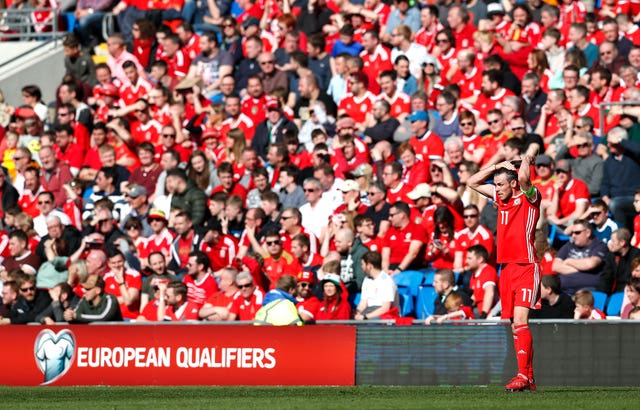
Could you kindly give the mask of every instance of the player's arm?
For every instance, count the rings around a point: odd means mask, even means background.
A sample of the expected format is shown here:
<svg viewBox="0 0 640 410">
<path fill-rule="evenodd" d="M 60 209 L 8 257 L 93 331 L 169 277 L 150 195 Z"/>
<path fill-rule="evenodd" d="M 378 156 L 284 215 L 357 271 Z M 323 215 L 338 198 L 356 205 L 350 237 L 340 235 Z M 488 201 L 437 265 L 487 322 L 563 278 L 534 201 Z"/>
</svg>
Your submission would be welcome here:
<svg viewBox="0 0 640 410">
<path fill-rule="evenodd" d="M 495 188 L 488 184 L 486 184 L 483 182 L 497 170 L 497 164 L 492 164 L 480 170 L 476 173 L 471 176 L 467 182 L 467 185 L 472 189 L 484 196 L 493 199 Z"/>
<path fill-rule="evenodd" d="M 523 156 L 521 156 L 522 162 L 518 174 L 518 178 L 521 190 L 527 198 L 532 199 L 536 191 L 531 182 L 531 175 L 530 167 L 534 160 L 539 148 L 537 144 L 531 144 Z"/>
</svg>

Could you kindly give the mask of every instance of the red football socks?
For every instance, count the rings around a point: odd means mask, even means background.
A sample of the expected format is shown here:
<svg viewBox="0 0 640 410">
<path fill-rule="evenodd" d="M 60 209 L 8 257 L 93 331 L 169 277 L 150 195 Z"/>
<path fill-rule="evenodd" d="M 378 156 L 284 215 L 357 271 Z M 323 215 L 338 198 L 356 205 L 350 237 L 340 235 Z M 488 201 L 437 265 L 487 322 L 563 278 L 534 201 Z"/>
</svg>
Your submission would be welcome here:
<svg viewBox="0 0 640 410">
<path fill-rule="evenodd" d="M 531 333 L 528 325 L 519 325 L 515 327 L 513 336 L 514 338 L 514 345 L 518 366 L 518 373 L 526 376 L 529 380 L 533 380 L 533 365 L 532 367 L 533 350 Z"/>
</svg>

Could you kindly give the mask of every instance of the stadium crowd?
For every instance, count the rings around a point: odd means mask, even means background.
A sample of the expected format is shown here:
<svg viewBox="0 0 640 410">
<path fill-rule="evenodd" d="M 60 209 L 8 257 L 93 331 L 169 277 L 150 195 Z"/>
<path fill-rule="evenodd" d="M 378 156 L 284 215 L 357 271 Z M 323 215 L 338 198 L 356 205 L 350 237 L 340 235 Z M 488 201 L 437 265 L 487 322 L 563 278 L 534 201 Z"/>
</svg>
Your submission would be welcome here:
<svg viewBox="0 0 640 410">
<path fill-rule="evenodd" d="M 398 318 L 401 314 L 395 277 L 406 271 L 436 272 L 432 285 L 437 294 L 430 323 L 459 318 L 494 317 L 499 301 L 494 236 L 498 214 L 493 202 L 467 187 L 466 181 L 481 168 L 519 159 L 533 143 L 541 150 L 531 171 L 543 205 L 534 249 L 542 265 L 541 318 L 604 318 L 604 312 L 594 308 L 593 292 L 625 293 L 622 318 L 640 315 L 640 106 L 606 104 L 640 100 L 640 3 L 627 0 L 604 0 L 598 5 L 574 0 L 517 2 L 380 0 L 237 0 L 146 2 L 79 0 L 76 5 L 64 5 L 77 18 L 74 30 L 64 40 L 66 74 L 57 88 L 56 101 L 43 101 L 39 84 L 21 85 L 23 101 L 2 102 L 0 189 L 3 229 L 0 233 L 2 323 L 193 320 L 255 320 L 270 323 L 275 312 L 281 325 L 335 319 Z M 55 4 L 50 0 L 33 3 L 34 30 L 47 18 L 36 8 Z M 102 24 L 107 13 L 117 21 L 117 31 L 102 39 Z M 105 40 L 108 53 L 106 62 L 95 63 L 94 47 Z M 13 1 L 12 8 L 30 8 L 24 0 Z M 12 30 L 5 20 L 0 29 Z"/>
</svg>

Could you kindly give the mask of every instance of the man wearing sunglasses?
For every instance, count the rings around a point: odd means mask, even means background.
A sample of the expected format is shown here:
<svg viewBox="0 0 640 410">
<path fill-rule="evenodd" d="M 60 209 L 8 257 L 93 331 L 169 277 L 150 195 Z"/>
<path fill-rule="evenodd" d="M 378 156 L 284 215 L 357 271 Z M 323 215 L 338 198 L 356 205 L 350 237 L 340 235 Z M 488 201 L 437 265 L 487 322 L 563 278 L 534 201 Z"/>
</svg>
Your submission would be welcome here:
<svg viewBox="0 0 640 410">
<path fill-rule="evenodd" d="M 303 321 L 307 322 L 316 320 L 316 315 L 320 309 L 321 303 L 317 297 L 313 295 L 313 290 L 315 282 L 315 274 L 312 272 L 303 270 L 297 274 L 296 291 L 296 299 L 297 303 L 296 306 L 299 314 Z"/>
<path fill-rule="evenodd" d="M 563 147 L 558 150 L 557 158 L 561 157 L 563 158 L 570 159 L 574 177 L 586 183 L 588 187 L 590 194 L 595 197 L 599 196 L 601 182 L 602 182 L 604 162 L 602 158 L 594 153 L 594 138 L 591 132 L 588 131 L 589 128 L 584 116 L 575 120 L 574 128 L 575 132 L 574 137 L 568 146 Z"/>
<path fill-rule="evenodd" d="M 239 292 L 235 295 L 229 311 L 228 320 L 233 321 L 237 319 L 242 321 L 253 320 L 257 312 L 263 304 L 264 292 L 253 283 L 252 275 L 248 272 L 242 271 L 236 278 L 236 285 L 239 289 Z"/>
<path fill-rule="evenodd" d="M 553 262 L 552 269 L 560 275 L 562 291 L 570 295 L 581 289 L 594 289 L 600 286 L 600 280 L 601 273 L 604 267 L 604 261 L 609 252 L 606 244 L 594 236 L 592 225 L 588 220 L 582 219 L 578 219 L 571 224 L 571 241 L 566 243 L 558 252 Z"/>
<path fill-rule="evenodd" d="M 283 243 L 279 233 L 274 230 L 270 230 L 265 235 L 265 245 L 267 253 L 263 254 L 264 260 L 264 271 L 269 278 L 271 283 L 270 288 L 274 289 L 279 278 L 284 275 L 289 275 L 296 276 L 300 272 L 301 268 L 296 258 L 290 253 L 283 248 Z M 290 212 L 290 209 L 285 210 Z"/>
<path fill-rule="evenodd" d="M 11 309 L 8 315 L 0 318 L 0 324 L 24 324 L 34 322 L 36 317 L 48 307 L 51 302 L 51 298 L 48 291 L 36 289 L 35 277 L 31 275 L 20 273 L 16 280 L 19 287 L 19 291 L 18 299 Z"/>
</svg>

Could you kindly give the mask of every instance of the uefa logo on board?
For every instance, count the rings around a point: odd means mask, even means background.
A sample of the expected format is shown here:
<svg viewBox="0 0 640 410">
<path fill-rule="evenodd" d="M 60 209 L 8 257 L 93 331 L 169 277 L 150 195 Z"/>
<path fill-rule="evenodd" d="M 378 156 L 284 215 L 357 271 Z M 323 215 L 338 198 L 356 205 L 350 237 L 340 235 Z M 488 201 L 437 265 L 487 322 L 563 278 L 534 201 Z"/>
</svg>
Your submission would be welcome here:
<svg viewBox="0 0 640 410">
<path fill-rule="evenodd" d="M 44 376 L 44 381 L 40 385 L 47 385 L 59 379 L 68 371 L 72 364 L 75 357 L 76 341 L 72 332 L 68 329 L 63 329 L 57 333 L 49 329 L 45 329 L 40 332 L 36 338 L 34 346 L 34 357 L 37 365 Z"/>
</svg>

